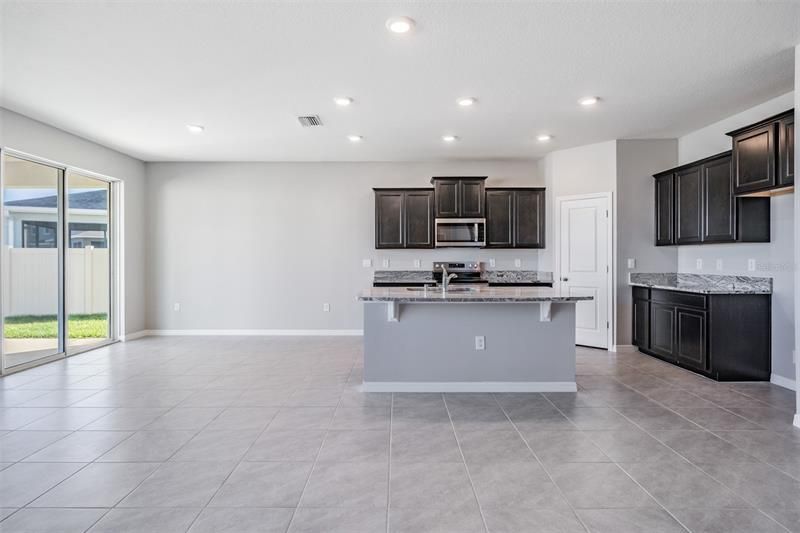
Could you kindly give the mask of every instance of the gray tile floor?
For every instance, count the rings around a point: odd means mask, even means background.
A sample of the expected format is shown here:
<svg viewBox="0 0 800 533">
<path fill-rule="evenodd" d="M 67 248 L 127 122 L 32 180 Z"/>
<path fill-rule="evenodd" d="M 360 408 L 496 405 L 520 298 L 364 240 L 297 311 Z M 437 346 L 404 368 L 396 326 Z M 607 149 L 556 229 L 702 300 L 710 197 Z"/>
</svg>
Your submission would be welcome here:
<svg viewBox="0 0 800 533">
<path fill-rule="evenodd" d="M 719 384 L 640 354 L 621 354 L 578 348 L 579 393 L 531 394 L 361 394 L 357 388 L 361 379 L 360 338 L 185 338 L 141 338 L 0 379 L 0 531 L 291 532 L 538 532 L 800 531 L 800 431 L 792 427 L 794 393 L 765 383 Z"/>
</svg>

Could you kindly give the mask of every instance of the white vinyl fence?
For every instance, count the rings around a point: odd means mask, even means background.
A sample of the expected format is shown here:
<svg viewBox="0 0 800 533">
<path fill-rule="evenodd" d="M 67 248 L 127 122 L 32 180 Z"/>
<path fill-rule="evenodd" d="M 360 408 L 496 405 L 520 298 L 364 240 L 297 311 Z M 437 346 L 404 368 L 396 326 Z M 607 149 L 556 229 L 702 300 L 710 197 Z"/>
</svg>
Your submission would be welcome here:
<svg viewBox="0 0 800 533">
<path fill-rule="evenodd" d="M 3 312 L 6 316 L 25 315 L 53 315 L 57 313 L 58 299 L 58 273 L 57 250 L 53 248 L 3 248 L 3 275 L 2 296 Z M 109 308 L 109 260 L 108 249 L 86 247 L 88 248 L 69 248 L 67 254 L 68 268 L 67 273 L 68 313 L 75 314 L 107 313 Z"/>
</svg>

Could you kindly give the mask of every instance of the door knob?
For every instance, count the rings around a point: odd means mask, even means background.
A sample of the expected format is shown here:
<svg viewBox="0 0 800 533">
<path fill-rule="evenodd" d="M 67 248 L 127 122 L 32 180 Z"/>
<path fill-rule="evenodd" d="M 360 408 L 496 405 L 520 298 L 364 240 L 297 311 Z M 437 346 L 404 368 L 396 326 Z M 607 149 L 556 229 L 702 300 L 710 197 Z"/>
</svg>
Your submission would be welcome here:
<svg viewBox="0 0 800 533">
<path fill-rule="evenodd" d="M 561 281 L 567 282 L 568 280 L 568 278 L 567 277 L 563 277 L 562 276 Z"/>
</svg>

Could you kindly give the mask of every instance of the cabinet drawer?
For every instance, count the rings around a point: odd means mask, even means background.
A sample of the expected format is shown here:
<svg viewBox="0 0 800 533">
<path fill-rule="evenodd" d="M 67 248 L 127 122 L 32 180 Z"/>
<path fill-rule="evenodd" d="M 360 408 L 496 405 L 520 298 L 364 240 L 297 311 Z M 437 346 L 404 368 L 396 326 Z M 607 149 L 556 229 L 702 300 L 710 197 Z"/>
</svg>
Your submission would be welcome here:
<svg viewBox="0 0 800 533">
<path fill-rule="evenodd" d="M 650 288 L 645 287 L 632 286 L 632 295 L 633 299 L 642 299 L 646 300 L 650 299 Z"/>
<path fill-rule="evenodd" d="M 707 305 L 707 299 L 706 295 L 656 289 L 651 290 L 651 299 L 655 302 L 674 304 L 680 306 L 687 306 L 701 309 L 705 309 Z"/>
</svg>

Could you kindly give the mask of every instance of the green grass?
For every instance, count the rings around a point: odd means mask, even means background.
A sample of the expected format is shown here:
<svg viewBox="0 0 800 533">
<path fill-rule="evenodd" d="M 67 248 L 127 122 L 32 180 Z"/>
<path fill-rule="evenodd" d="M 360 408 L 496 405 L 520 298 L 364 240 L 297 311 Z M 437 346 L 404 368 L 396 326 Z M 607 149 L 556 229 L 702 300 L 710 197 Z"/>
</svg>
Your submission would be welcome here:
<svg viewBox="0 0 800 533">
<path fill-rule="evenodd" d="M 5 317 L 5 339 L 27 339 L 58 338 L 58 324 L 56 315 L 22 315 Z M 108 322 L 106 313 L 98 314 L 70 315 L 68 322 L 68 331 L 70 339 L 97 338 L 104 338 L 108 336 Z"/>
</svg>

